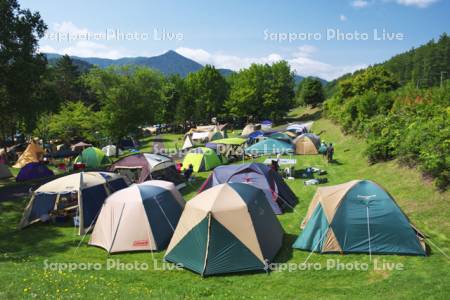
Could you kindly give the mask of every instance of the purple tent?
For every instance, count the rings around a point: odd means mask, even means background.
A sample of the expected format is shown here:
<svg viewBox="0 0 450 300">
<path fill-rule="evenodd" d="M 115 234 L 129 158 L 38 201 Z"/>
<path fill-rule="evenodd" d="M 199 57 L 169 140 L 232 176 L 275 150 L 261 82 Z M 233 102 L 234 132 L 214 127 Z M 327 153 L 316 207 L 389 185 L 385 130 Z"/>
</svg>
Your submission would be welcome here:
<svg viewBox="0 0 450 300">
<path fill-rule="evenodd" d="M 38 162 L 31 162 L 24 166 L 19 172 L 16 178 L 17 182 L 49 177 L 54 175 L 53 171 L 49 170 L 46 165 L 43 164 Z"/>
<path fill-rule="evenodd" d="M 199 193 L 218 184 L 236 182 L 250 184 L 261 189 L 264 193 L 275 214 L 281 214 L 286 209 L 291 208 L 297 204 L 297 199 L 295 195 L 279 174 L 271 169 L 271 168 L 261 163 L 248 163 L 250 164 L 230 165 L 216 167 L 202 186 L 199 191 Z"/>
</svg>

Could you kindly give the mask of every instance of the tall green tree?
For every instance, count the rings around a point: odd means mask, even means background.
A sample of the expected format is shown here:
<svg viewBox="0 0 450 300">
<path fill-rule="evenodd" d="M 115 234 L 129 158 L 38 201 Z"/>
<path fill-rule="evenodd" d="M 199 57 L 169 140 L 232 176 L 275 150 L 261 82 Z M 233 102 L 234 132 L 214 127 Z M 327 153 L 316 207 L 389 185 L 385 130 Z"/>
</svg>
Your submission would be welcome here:
<svg viewBox="0 0 450 300">
<path fill-rule="evenodd" d="M 189 74 L 186 79 L 186 84 L 187 94 L 195 104 L 194 121 L 199 122 L 210 122 L 212 117 L 216 117 L 223 112 L 223 105 L 228 96 L 229 88 L 228 84 L 224 77 L 216 70 L 214 66 L 207 65 L 197 72 Z"/>
<path fill-rule="evenodd" d="M 22 9 L 16 0 L 2 0 L 0 4 L 0 108 L 0 129 L 1 137 L 4 141 L 7 135 L 12 135 L 20 124 L 23 124 L 25 129 L 31 128 L 42 103 L 37 103 L 35 93 L 38 88 L 41 81 L 41 75 L 45 72 L 46 60 L 43 55 L 37 53 L 38 41 L 44 34 L 47 28 L 38 12 L 32 12 L 27 9 Z"/>
<path fill-rule="evenodd" d="M 319 79 L 312 77 L 307 77 L 299 84 L 296 95 L 297 103 L 300 105 L 310 105 L 315 106 L 321 103 L 325 100 L 324 91 L 321 81 Z"/>
</svg>

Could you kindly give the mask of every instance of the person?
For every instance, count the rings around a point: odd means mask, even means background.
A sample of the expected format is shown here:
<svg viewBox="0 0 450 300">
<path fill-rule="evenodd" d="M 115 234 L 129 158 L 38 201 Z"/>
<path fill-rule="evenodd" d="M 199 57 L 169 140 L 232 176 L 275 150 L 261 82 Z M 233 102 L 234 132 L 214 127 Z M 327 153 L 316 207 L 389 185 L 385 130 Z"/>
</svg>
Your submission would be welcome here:
<svg viewBox="0 0 450 300">
<path fill-rule="evenodd" d="M 319 149 L 319 153 L 321 153 L 324 159 L 325 159 L 325 158 L 327 155 L 327 150 L 328 150 L 327 146 L 325 142 L 322 142 Z"/>
<path fill-rule="evenodd" d="M 188 169 L 187 168 L 184 172 L 184 176 L 187 183 L 188 182 L 193 172 L 193 165 L 191 164 L 189 164 Z"/>
<path fill-rule="evenodd" d="M 182 168 L 183 167 L 182 163 L 178 162 L 176 165 L 176 169 L 179 174 L 181 174 Z"/>
<path fill-rule="evenodd" d="M 334 148 L 331 142 L 329 146 L 327 149 L 327 154 L 329 164 L 331 162 L 333 162 Z"/>
<path fill-rule="evenodd" d="M 272 160 L 271 164 L 271 168 L 273 171 L 278 172 L 279 168 L 279 165 L 277 161 L 276 160 Z"/>
</svg>

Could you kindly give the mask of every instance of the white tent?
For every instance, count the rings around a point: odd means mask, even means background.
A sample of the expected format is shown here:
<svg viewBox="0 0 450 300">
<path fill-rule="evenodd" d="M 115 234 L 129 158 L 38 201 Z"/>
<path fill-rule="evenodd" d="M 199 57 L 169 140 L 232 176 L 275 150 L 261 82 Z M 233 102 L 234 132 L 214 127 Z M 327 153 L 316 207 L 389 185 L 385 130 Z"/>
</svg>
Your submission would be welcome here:
<svg viewBox="0 0 450 300">
<path fill-rule="evenodd" d="M 195 141 L 200 141 L 207 140 L 209 137 L 209 132 L 193 132 L 192 136 L 192 140 Z"/>
<path fill-rule="evenodd" d="M 194 145 L 194 144 L 190 135 L 188 134 L 186 134 L 184 140 L 182 148 L 182 150 L 189 149 L 195 146 Z"/>
<path fill-rule="evenodd" d="M 102 152 L 104 152 L 106 156 L 111 157 L 116 155 L 116 146 L 114 145 L 108 145 L 102 148 Z M 121 155 L 123 154 L 123 151 L 119 149 L 119 150 L 118 154 Z"/>
</svg>

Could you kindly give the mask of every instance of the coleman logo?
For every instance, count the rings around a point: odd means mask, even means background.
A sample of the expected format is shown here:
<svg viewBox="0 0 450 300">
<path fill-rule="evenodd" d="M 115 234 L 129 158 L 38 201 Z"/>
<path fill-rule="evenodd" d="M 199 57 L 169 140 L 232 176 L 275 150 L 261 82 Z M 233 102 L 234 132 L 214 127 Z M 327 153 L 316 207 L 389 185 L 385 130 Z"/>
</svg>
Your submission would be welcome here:
<svg viewBox="0 0 450 300">
<path fill-rule="evenodd" d="M 133 242 L 133 246 L 136 247 L 143 246 L 147 246 L 149 243 L 149 241 L 147 240 L 137 240 Z"/>
</svg>

